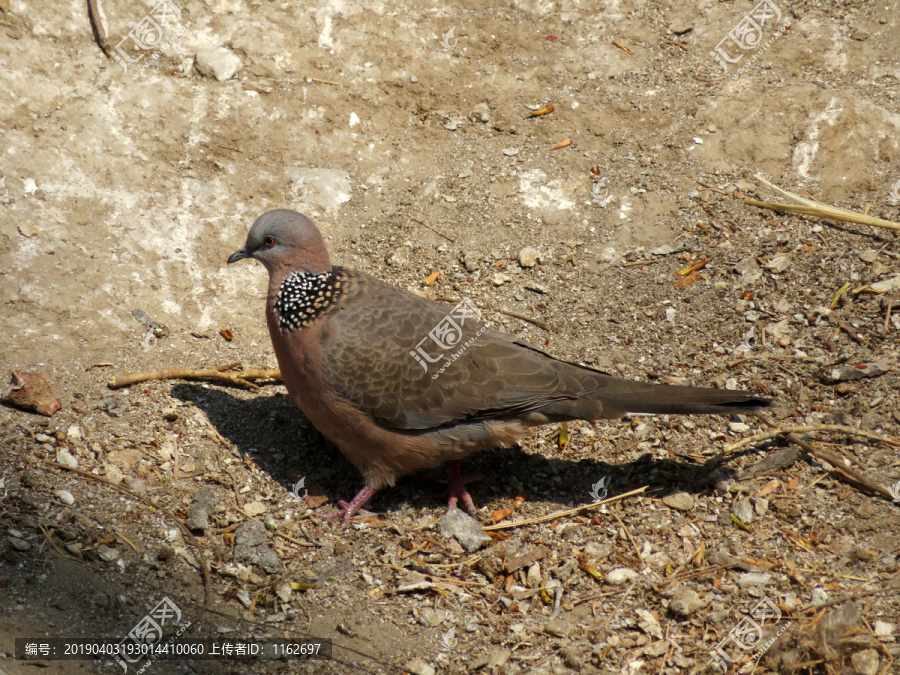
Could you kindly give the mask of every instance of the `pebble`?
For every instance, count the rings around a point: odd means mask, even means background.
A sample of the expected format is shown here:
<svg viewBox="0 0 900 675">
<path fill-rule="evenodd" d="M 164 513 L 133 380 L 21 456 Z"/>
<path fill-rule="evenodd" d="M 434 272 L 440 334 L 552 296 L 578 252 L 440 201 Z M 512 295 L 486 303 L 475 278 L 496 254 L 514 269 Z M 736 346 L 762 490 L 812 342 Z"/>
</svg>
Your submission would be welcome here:
<svg viewBox="0 0 900 675">
<path fill-rule="evenodd" d="M 519 149 L 515 148 L 507 148 L 502 150 L 502 153 L 506 156 L 511 157 L 516 155 L 519 153 Z"/>
<path fill-rule="evenodd" d="M 637 577 L 638 573 L 629 568 L 615 568 L 606 574 L 605 580 L 612 585 L 617 586 L 623 585 L 624 583 Z"/>
<path fill-rule="evenodd" d="M 545 294 L 549 292 L 548 287 L 542 284 L 535 282 L 529 282 L 524 285 L 525 289 L 541 294 Z"/>
<path fill-rule="evenodd" d="M 566 637 L 571 630 L 571 626 L 567 621 L 560 619 L 555 619 L 545 623 L 543 627 L 544 632 L 555 637 Z"/>
<path fill-rule="evenodd" d="M 694 505 L 693 497 L 689 493 L 681 491 L 669 494 L 662 498 L 663 503 L 672 508 L 682 511 L 688 511 L 692 509 Z"/>
<path fill-rule="evenodd" d="M 766 268 L 776 274 L 784 272 L 792 263 L 790 255 L 779 255 L 767 262 L 765 266 Z"/>
<path fill-rule="evenodd" d="M 76 425 L 73 425 L 68 427 L 66 434 L 67 439 L 71 441 L 75 442 L 83 440 L 83 436 L 80 427 Z"/>
<path fill-rule="evenodd" d="M 497 272 L 492 277 L 491 281 L 493 285 L 498 287 L 503 285 L 511 281 L 511 277 L 503 273 Z"/>
<path fill-rule="evenodd" d="M 851 662 L 855 671 L 859 675 L 876 675 L 880 666 L 880 660 L 877 651 L 873 649 L 867 649 L 862 651 L 854 653 L 851 657 Z"/>
<path fill-rule="evenodd" d="M 209 514 L 215 511 L 218 506 L 218 494 L 214 486 L 208 485 L 200 488 L 194 496 L 191 504 L 187 511 L 187 517 L 185 521 L 186 527 L 193 531 L 203 531 L 209 527 Z"/>
<path fill-rule="evenodd" d="M 746 433 L 750 431 L 750 427 L 746 424 L 741 422 L 729 422 L 728 425 L 729 430 L 735 433 Z"/>
<path fill-rule="evenodd" d="M 78 461 L 66 448 L 61 448 L 58 452 L 56 458 L 57 462 L 71 468 L 78 468 Z"/>
<path fill-rule="evenodd" d="M 249 516 L 254 517 L 262 514 L 267 510 L 265 505 L 257 501 L 246 503 L 243 508 L 244 513 Z"/>
<path fill-rule="evenodd" d="M 195 56 L 195 67 L 202 76 L 213 78 L 221 82 L 231 79 L 239 72 L 243 64 L 239 57 L 224 47 L 219 47 L 198 51 Z"/>
<path fill-rule="evenodd" d="M 830 599 L 827 593 L 823 588 L 817 587 L 812 590 L 811 597 L 811 604 L 816 605 L 816 606 L 825 604 Z"/>
<path fill-rule="evenodd" d="M 70 505 L 74 504 L 75 499 L 71 492 L 66 490 L 60 489 L 54 492 L 54 494 L 63 504 Z"/>
<path fill-rule="evenodd" d="M 418 80 L 417 76 L 413 75 L 410 77 L 410 81 L 413 85 L 414 84 L 418 83 L 419 80 Z"/>
<path fill-rule="evenodd" d="M 703 601 L 695 591 L 689 588 L 681 587 L 676 593 L 670 604 L 670 609 L 677 615 L 684 617 L 688 617 L 704 606 Z"/>
<path fill-rule="evenodd" d="M 533 268 L 538 262 L 541 256 L 541 252 L 537 249 L 533 247 L 524 247 L 519 252 L 517 258 L 520 265 L 524 268 Z"/>
<path fill-rule="evenodd" d="M 129 404 L 127 400 L 119 396 L 110 395 L 101 399 L 96 407 L 102 411 L 113 417 L 118 417 L 128 410 Z"/>
<path fill-rule="evenodd" d="M 268 545 L 266 528 L 263 524 L 256 521 L 250 520 L 239 526 L 235 532 L 234 561 L 256 564 L 272 575 L 283 571 L 283 566 L 275 551 Z"/>
<path fill-rule="evenodd" d="M 97 550 L 99 558 L 107 562 L 115 562 L 119 558 L 120 554 L 117 548 L 103 545 L 100 545 Z"/>
<path fill-rule="evenodd" d="M 743 524 L 750 524 L 754 519 L 754 511 L 751 503 L 747 500 L 738 500 L 733 507 L 733 513 Z"/>
<path fill-rule="evenodd" d="M 479 523 L 473 518 L 457 508 L 452 508 L 438 520 L 438 525 L 443 536 L 456 538 L 467 551 L 474 551 L 492 540 L 484 531 Z"/>
<path fill-rule="evenodd" d="M 435 675 L 436 670 L 422 659 L 417 657 L 406 664 L 405 669 L 407 671 L 413 675 Z"/>
<path fill-rule="evenodd" d="M 770 574 L 749 572 L 738 575 L 737 584 L 741 586 L 766 585 L 771 581 L 772 577 Z"/>
<path fill-rule="evenodd" d="M 54 438 L 46 434 L 42 433 L 37 433 L 34 437 L 37 442 L 42 443 L 52 443 L 54 440 Z"/>
<path fill-rule="evenodd" d="M 888 622 L 880 621 L 875 621 L 874 626 L 874 631 L 877 636 L 882 637 L 887 637 L 892 635 L 893 631 L 893 624 Z"/>
<path fill-rule="evenodd" d="M 252 604 L 252 599 L 249 594 L 246 590 L 241 589 L 236 592 L 236 596 L 239 601 L 249 610 Z"/>
</svg>

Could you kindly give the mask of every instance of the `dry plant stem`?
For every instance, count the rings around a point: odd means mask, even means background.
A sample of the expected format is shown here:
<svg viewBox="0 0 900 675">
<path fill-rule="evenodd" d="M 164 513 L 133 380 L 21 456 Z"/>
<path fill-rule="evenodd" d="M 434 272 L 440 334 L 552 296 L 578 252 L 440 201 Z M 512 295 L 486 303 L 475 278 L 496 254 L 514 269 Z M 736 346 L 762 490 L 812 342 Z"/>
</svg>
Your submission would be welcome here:
<svg viewBox="0 0 900 675">
<path fill-rule="evenodd" d="M 802 439 L 793 431 L 786 431 L 793 428 L 787 427 L 779 433 L 786 433 L 787 438 L 817 458 L 827 462 L 833 466 L 838 473 L 843 474 L 872 492 L 879 494 L 889 499 L 893 499 L 893 495 L 885 488 L 872 482 L 856 470 L 850 468 L 838 457 L 829 452 L 822 450 Z M 869 432 L 863 432 L 838 425 L 820 425 L 827 427 L 836 427 L 845 433 L 870 437 Z M 773 429 L 777 429 L 777 425 L 764 413 L 757 411 L 752 414 Z M 898 447 L 897 443 L 871 433 L 878 440 L 894 447 Z M 808 427 L 798 427 L 795 429 L 804 429 Z M 816 430 L 814 427 L 819 425 L 812 425 L 812 430 Z"/>
<path fill-rule="evenodd" d="M 747 445 L 770 439 L 785 434 L 803 433 L 819 431 L 833 432 L 859 436 L 900 448 L 900 440 L 895 440 L 873 433 L 841 425 L 830 425 L 819 424 L 811 425 L 780 427 L 774 427 L 772 431 L 762 432 L 728 445 L 724 448 L 724 452 L 731 452 Z"/>
<path fill-rule="evenodd" d="M 755 178 L 774 191 L 789 199 L 793 200 L 802 205 L 781 204 L 748 199 L 744 200 L 745 204 L 776 210 L 821 217 L 869 225 L 891 229 L 900 230 L 900 223 L 885 220 L 826 205 L 816 201 L 804 198 L 775 186 L 758 173 Z"/>
<path fill-rule="evenodd" d="M 422 225 L 428 229 L 434 232 L 447 240 L 455 243 L 455 239 L 447 235 L 433 227 L 423 220 L 418 218 L 414 216 L 409 216 L 410 219 Z"/>
<path fill-rule="evenodd" d="M 755 355 L 728 362 L 726 365 L 730 368 L 734 367 L 745 362 L 759 360 L 790 360 L 811 361 L 815 361 L 814 357 L 794 355 Z"/>
<path fill-rule="evenodd" d="M 185 526 L 183 521 L 166 509 L 147 498 L 129 489 L 101 477 L 80 469 L 70 467 L 60 463 L 49 460 L 40 460 L 45 464 L 75 473 L 95 481 L 103 483 L 139 501 L 163 514 L 173 521 L 195 548 L 203 569 L 205 595 L 203 607 L 191 623 L 196 623 L 208 609 L 211 600 L 210 577 L 210 564 L 203 554 L 201 544 L 189 529 Z"/>
<path fill-rule="evenodd" d="M 550 325 L 540 320 L 500 309 L 501 310 L 495 310 L 504 315 L 524 321 L 531 323 L 549 332 L 552 332 Z"/>
<path fill-rule="evenodd" d="M 635 551 L 636 555 L 642 566 L 644 565 L 644 561 L 642 556 L 640 550 L 634 540 L 630 532 L 623 522 L 619 516 L 614 510 L 610 510 L 610 512 L 616 519 L 622 528 L 633 547 Z"/>
<path fill-rule="evenodd" d="M 109 388 L 116 389 L 147 381 L 173 379 L 202 380 L 220 380 L 254 389 L 260 388 L 250 380 L 258 380 L 262 379 L 281 380 L 280 370 L 247 369 L 243 371 L 225 372 L 217 368 L 212 369 L 167 368 L 158 370 L 116 375 L 108 382 Z"/>
<path fill-rule="evenodd" d="M 506 529 L 510 529 L 526 525 L 547 522 L 606 504 L 622 500 L 626 498 L 640 494 L 649 489 L 649 485 L 603 500 L 595 502 L 571 509 L 557 511 L 543 516 L 525 520 L 499 524 L 483 527 L 484 531 L 492 531 Z"/>
</svg>

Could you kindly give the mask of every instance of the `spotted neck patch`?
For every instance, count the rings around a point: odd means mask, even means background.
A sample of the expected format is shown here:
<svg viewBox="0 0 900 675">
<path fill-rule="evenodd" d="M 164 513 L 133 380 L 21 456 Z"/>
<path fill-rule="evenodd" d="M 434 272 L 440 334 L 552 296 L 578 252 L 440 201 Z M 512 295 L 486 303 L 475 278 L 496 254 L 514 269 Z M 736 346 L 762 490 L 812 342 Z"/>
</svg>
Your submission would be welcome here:
<svg viewBox="0 0 900 675">
<path fill-rule="evenodd" d="M 329 272 L 315 273 L 296 271 L 292 273 L 282 282 L 274 306 L 278 314 L 279 324 L 282 330 L 293 330 L 306 328 L 332 305 L 342 292 L 345 279 L 345 275 L 336 268 Z"/>
</svg>

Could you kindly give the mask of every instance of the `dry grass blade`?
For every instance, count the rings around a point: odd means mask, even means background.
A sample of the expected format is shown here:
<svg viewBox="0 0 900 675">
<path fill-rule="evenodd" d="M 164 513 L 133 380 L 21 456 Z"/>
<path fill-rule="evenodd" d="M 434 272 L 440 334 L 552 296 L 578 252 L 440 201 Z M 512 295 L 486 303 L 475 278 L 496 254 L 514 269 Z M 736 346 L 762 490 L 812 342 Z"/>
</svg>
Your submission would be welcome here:
<svg viewBox="0 0 900 675">
<path fill-rule="evenodd" d="M 208 369 L 171 368 L 151 371 L 143 371 L 135 373 L 114 375 L 108 383 L 109 388 L 116 389 L 147 381 L 171 379 L 203 380 L 205 379 L 225 381 L 252 389 L 260 389 L 251 380 L 263 379 L 280 380 L 281 376 L 280 370 L 247 369 L 243 371 L 225 372 L 220 368 Z"/>
<path fill-rule="evenodd" d="M 744 199 L 745 204 L 774 210 L 813 216 L 891 229 L 900 230 L 900 223 L 893 222 L 843 209 L 826 205 L 816 201 L 804 198 L 775 186 L 757 173 L 756 179 L 774 191 L 789 199 L 795 201 L 800 205 L 769 202 L 752 199 Z"/>
<path fill-rule="evenodd" d="M 841 433 L 858 436 L 884 443 L 891 446 L 900 448 L 900 441 L 870 432 L 841 425 L 820 425 L 810 425 L 781 427 L 766 432 L 762 432 L 728 445 L 724 448 L 724 452 L 731 452 L 745 446 L 781 435 L 796 433 L 803 433 L 819 431 Z"/>
<path fill-rule="evenodd" d="M 606 499 L 598 501 L 578 507 L 554 512 L 543 516 L 525 520 L 506 523 L 502 523 L 490 526 L 484 527 L 484 531 L 491 531 L 505 529 L 509 529 L 522 526 L 550 521 L 585 510 L 624 499 L 645 492 L 650 486 L 646 486 Z"/>
</svg>

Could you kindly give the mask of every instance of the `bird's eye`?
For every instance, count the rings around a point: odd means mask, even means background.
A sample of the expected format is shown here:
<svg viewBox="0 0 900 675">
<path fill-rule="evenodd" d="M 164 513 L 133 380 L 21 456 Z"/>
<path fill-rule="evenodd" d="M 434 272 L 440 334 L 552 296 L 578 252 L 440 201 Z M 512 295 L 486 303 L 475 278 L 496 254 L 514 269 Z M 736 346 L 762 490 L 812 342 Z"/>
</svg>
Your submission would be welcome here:
<svg viewBox="0 0 900 675">
<path fill-rule="evenodd" d="M 276 242 L 274 237 L 270 236 L 266 236 L 264 239 L 264 243 L 267 247 L 271 247 L 275 245 Z"/>
</svg>

